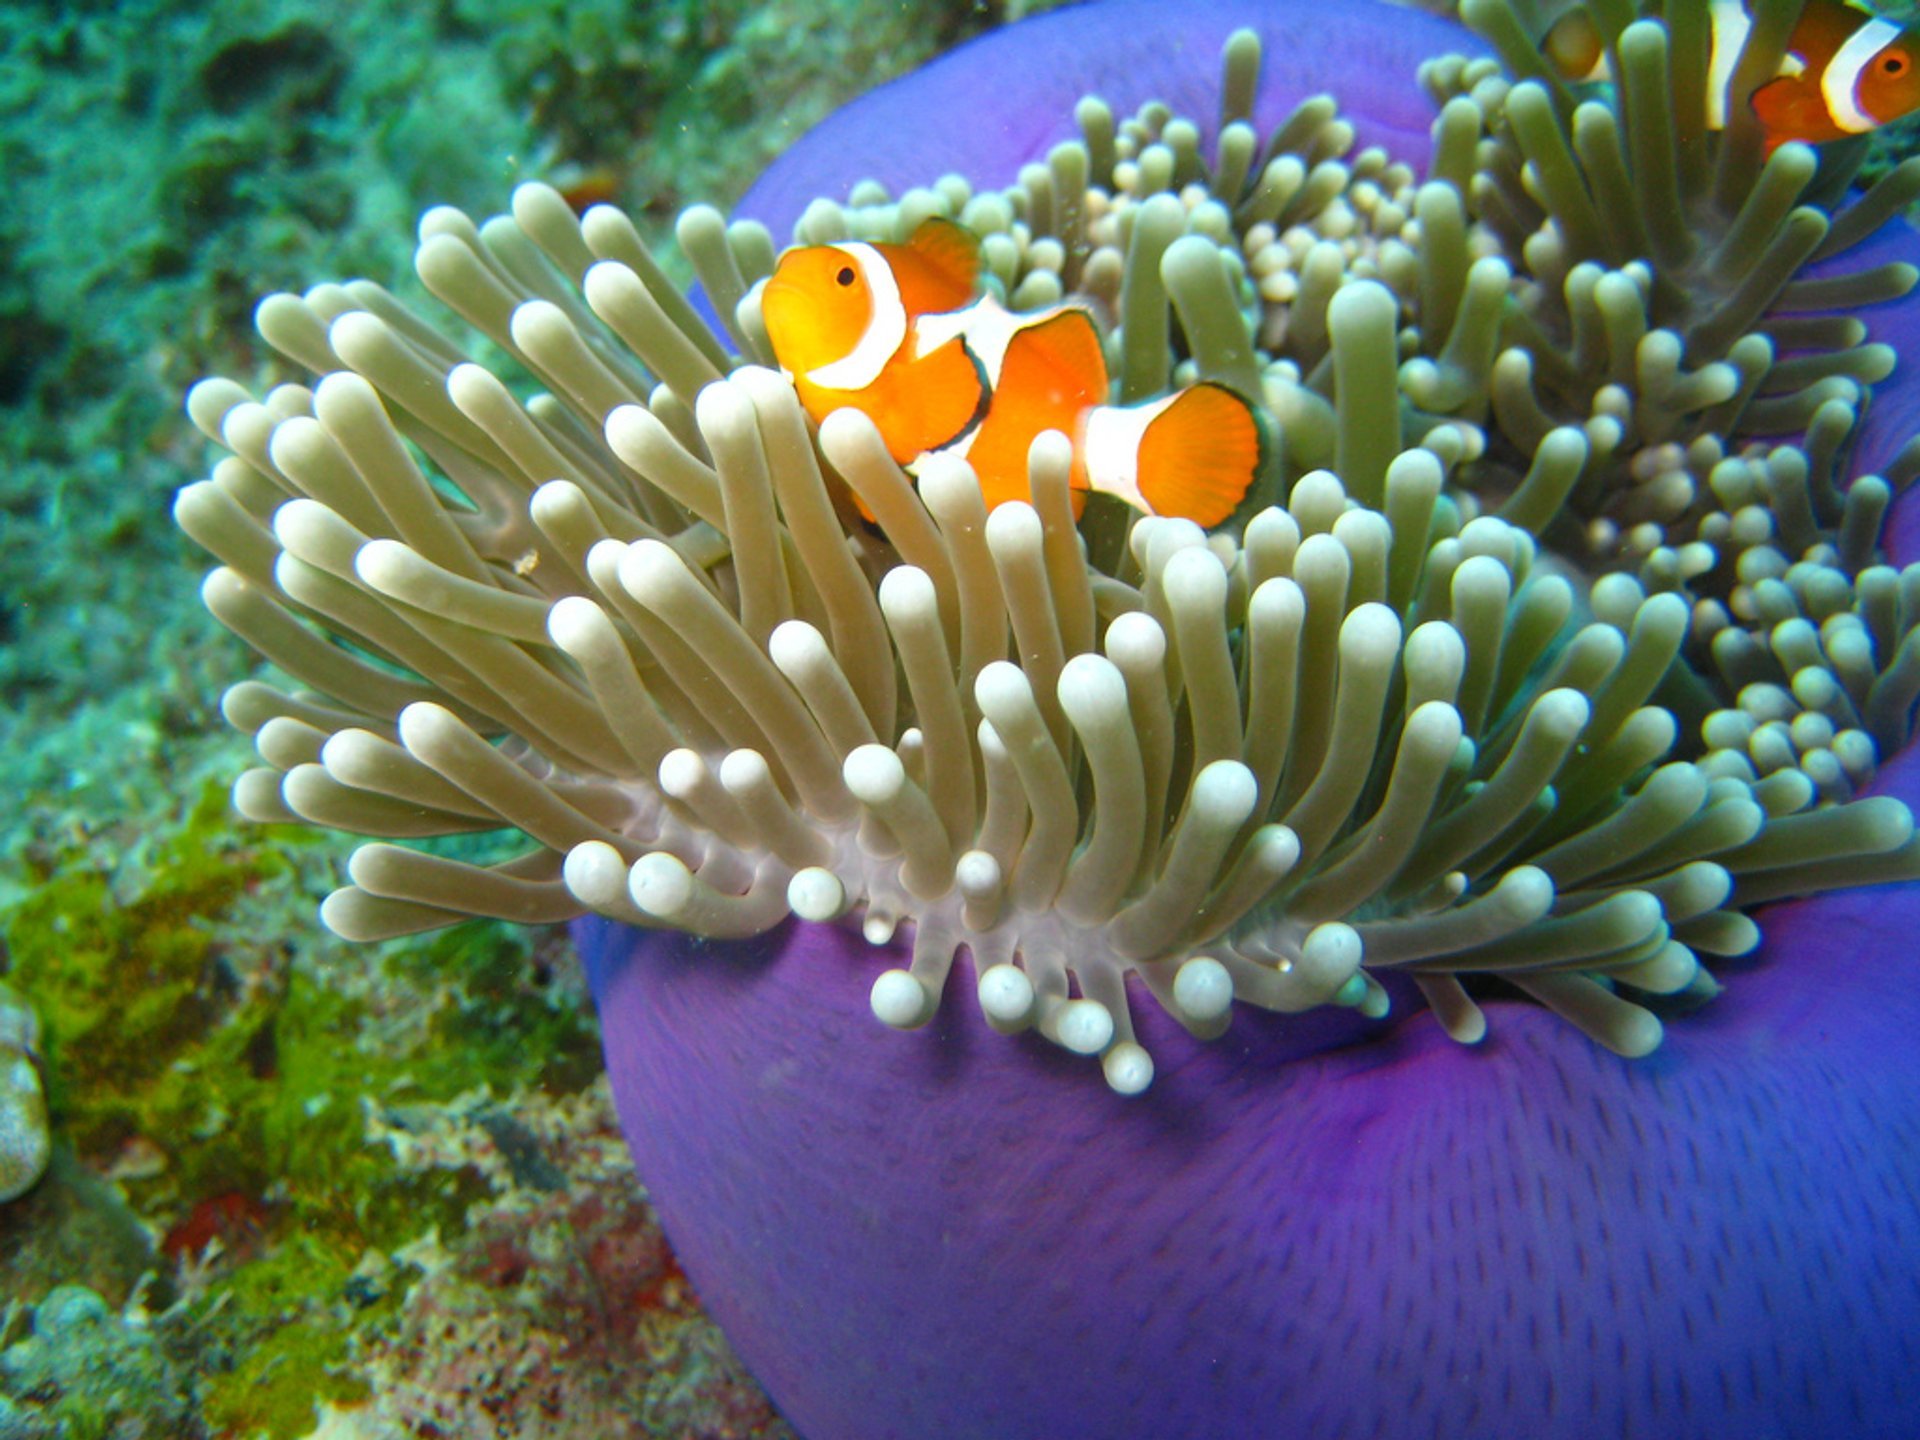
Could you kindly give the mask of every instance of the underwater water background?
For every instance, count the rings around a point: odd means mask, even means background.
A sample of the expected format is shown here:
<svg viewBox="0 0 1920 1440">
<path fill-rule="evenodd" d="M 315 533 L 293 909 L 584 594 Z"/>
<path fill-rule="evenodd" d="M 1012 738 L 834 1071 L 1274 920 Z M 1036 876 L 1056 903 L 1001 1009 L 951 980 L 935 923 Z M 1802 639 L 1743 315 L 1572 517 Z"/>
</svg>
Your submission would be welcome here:
<svg viewBox="0 0 1920 1440">
<path fill-rule="evenodd" d="M 56 1152 L 46 1180 L 0 1210 L 0 1440 L 136 1418 L 164 1435 L 378 1436 L 403 1434 L 789 1436 L 678 1273 L 632 1177 L 601 1077 L 597 1034 L 565 935 L 480 924 L 376 949 L 348 948 L 312 920 L 349 847 L 337 837 L 236 827 L 226 794 L 250 747 L 221 722 L 214 697 L 254 662 L 200 607 L 201 555 L 169 523 L 173 490 L 205 472 L 208 448 L 180 416 L 180 395 L 203 373 L 281 380 L 247 319 L 259 294 L 339 276 L 409 277 L 415 216 L 436 202 L 490 215 L 523 178 L 620 199 L 658 236 L 686 202 L 731 200 L 783 145 L 839 102 L 1010 16 L 1003 4 L 549 4 L 454 0 L 428 11 L 378 6 L 6 6 L 0 13 L 0 498 L 0 939 L 0 1004 L 34 1012 Z"/>
</svg>

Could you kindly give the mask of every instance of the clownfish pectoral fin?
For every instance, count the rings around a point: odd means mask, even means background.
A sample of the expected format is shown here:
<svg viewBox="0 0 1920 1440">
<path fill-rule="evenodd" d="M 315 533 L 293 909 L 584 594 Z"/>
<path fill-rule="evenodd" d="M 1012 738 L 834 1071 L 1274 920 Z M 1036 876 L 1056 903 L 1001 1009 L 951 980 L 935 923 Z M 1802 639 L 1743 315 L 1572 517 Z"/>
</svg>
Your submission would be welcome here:
<svg viewBox="0 0 1920 1440">
<path fill-rule="evenodd" d="M 979 362 L 960 339 L 955 338 L 910 361 L 895 361 L 875 382 L 857 395 L 844 397 L 842 403 L 865 412 L 873 420 L 894 459 L 903 465 L 921 453 L 949 447 L 980 423 L 990 402 L 990 392 Z"/>
<path fill-rule="evenodd" d="M 1820 88 L 1810 84 L 1801 76 L 1783 74 L 1756 88 L 1750 98 L 1751 109 L 1763 126 L 1768 154 L 1780 145 L 1792 141 L 1818 143 L 1836 138 L 1842 133 L 1833 123 Z"/>
<path fill-rule="evenodd" d="M 1263 462 L 1264 448 L 1261 426 L 1249 403 L 1230 388 L 1203 381 L 1168 398 L 1130 409 L 1102 406 L 1089 415 L 1084 434 L 1088 478 L 1092 489 L 1113 494 L 1153 515 L 1186 518 L 1208 528 L 1224 522 L 1244 498 Z"/>
</svg>

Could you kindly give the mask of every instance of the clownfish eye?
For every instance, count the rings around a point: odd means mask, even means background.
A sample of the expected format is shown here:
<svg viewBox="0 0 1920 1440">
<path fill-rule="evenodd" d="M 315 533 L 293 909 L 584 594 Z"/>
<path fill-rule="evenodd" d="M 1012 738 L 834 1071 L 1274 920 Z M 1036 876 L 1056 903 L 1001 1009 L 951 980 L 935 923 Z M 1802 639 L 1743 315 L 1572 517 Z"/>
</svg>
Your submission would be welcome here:
<svg viewBox="0 0 1920 1440">
<path fill-rule="evenodd" d="M 1879 68 L 1884 75 L 1891 76 L 1897 76 L 1903 74 L 1906 70 L 1908 65 L 1907 58 L 1904 54 L 1897 52 L 1890 52 L 1881 59 Z"/>
<path fill-rule="evenodd" d="M 843 266 L 837 273 L 835 277 L 837 284 L 843 287 L 848 287 L 853 285 L 856 277 L 854 269 L 850 266 Z"/>
</svg>

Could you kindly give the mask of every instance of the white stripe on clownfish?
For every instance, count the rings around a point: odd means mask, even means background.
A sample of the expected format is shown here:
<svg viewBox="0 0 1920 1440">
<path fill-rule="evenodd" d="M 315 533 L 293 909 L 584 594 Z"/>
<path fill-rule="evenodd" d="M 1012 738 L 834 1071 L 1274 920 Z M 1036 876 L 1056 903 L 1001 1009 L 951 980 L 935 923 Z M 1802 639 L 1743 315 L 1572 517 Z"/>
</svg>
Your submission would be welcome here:
<svg viewBox="0 0 1920 1440">
<path fill-rule="evenodd" d="M 1814 144 L 1867 133 L 1920 107 L 1920 89 L 1906 76 L 1914 68 L 1914 29 L 1881 16 L 1864 0 L 1805 0 L 1774 75 L 1754 88 L 1748 101 L 1761 122 L 1769 150 L 1794 139 Z M 1737 71 L 1755 25 L 1750 0 L 1707 0 L 1709 53 L 1704 98 L 1708 128 L 1726 129 Z M 1613 81 L 1613 66 L 1586 4 L 1573 3 L 1553 23 L 1541 41 L 1543 52 L 1567 79 L 1577 82 Z"/>
<path fill-rule="evenodd" d="M 1753 25 L 1744 0 L 1713 0 L 1711 8 L 1711 52 L 1707 84 L 1708 123 L 1710 129 L 1725 130 L 1727 123 L 1727 99 L 1737 64 Z"/>
<path fill-rule="evenodd" d="M 983 294 L 962 310 L 918 316 L 913 323 L 913 359 L 922 359 L 953 339 L 960 339 L 976 363 L 989 393 L 998 388 L 1008 346 L 1021 330 L 1051 319 L 1057 310 L 1020 314 L 1005 309 L 992 294 Z M 925 462 L 938 453 L 966 458 L 980 429 L 981 415 L 957 438 L 933 451 L 923 451 L 902 468 L 917 476 Z"/>
<path fill-rule="evenodd" d="M 842 358 L 808 372 L 807 379 L 825 389 L 858 390 L 873 384 L 907 336 L 907 314 L 896 279 L 890 266 L 871 244 L 850 242 L 832 246 L 854 261 L 873 298 L 872 320 L 854 348 Z"/>
<path fill-rule="evenodd" d="M 1179 398 L 1178 393 L 1130 407 L 1100 405 L 1083 416 L 1080 436 L 1068 436 L 1079 444 L 1088 474 L 1097 478 L 1097 488 L 1142 511 L 1154 513 L 1139 486 L 1139 452 L 1149 424 Z M 957 337 L 963 340 L 979 364 L 990 389 L 998 386 L 1008 348 L 1021 331 L 1053 319 L 1057 309 L 1021 315 L 1005 308 L 991 295 L 984 295 L 963 311 L 918 317 L 913 326 L 916 359 Z M 904 468 L 915 474 L 935 454 L 966 458 L 980 430 L 977 425 L 936 452 L 924 452 Z"/>
<path fill-rule="evenodd" d="M 1156 513 L 1140 487 L 1139 456 L 1149 426 L 1185 392 L 1176 393 L 1127 407 L 1098 404 L 1081 415 L 1078 435 L 1068 435 L 1082 455 L 1086 472 L 1098 489 L 1145 513 Z M 983 294 L 971 305 L 959 311 L 918 316 L 913 323 L 914 358 L 922 358 L 958 337 L 978 364 L 990 391 L 998 388 L 1009 347 L 1021 332 L 1049 322 L 1068 306 L 1024 314 L 1006 309 L 992 294 Z M 903 467 L 916 476 L 936 454 L 966 459 L 981 431 L 979 422 L 939 450 L 923 452 Z"/>
<path fill-rule="evenodd" d="M 1745 0 L 1710 0 L 1710 55 L 1706 89 L 1709 129 L 1725 130 L 1727 122 L 1727 102 L 1735 71 L 1752 29 L 1752 19 Z M 1613 79 L 1609 53 L 1603 47 L 1589 70 L 1580 75 L 1567 77 L 1583 83 L 1606 83 Z M 1789 53 L 1783 56 L 1777 75 L 1792 76 L 1803 74 L 1806 67 L 1802 57 Z"/>
<path fill-rule="evenodd" d="M 854 409 L 868 417 L 895 463 L 913 468 L 931 454 L 962 456 L 973 466 L 986 506 L 1030 498 L 1030 449 L 1035 438 L 1049 429 L 1065 433 L 1074 444 L 1068 480 L 1077 516 L 1087 490 L 1109 488 L 1086 464 L 1087 430 L 1110 397 L 1103 343 L 1089 309 L 1071 302 L 1025 316 L 981 294 L 980 242 L 953 221 L 925 219 L 903 243 L 801 245 L 782 254 L 760 294 L 766 334 L 810 418 L 822 424 L 837 410 Z M 1262 463 L 1265 447 L 1260 419 L 1250 402 L 1217 382 L 1199 381 L 1159 403 L 1131 427 L 1130 479 L 1118 489 L 1121 499 L 1207 526 L 1221 524 L 1244 498 Z M 1102 441 L 1102 459 L 1112 456 L 1118 430 Z"/>
<path fill-rule="evenodd" d="M 1880 123 L 1860 110 L 1857 100 L 1858 82 L 1865 67 L 1901 35 L 1901 27 L 1876 16 L 1854 32 L 1833 56 L 1821 78 L 1822 95 L 1836 126 L 1851 134 L 1864 134 L 1874 129 Z"/>
<path fill-rule="evenodd" d="M 1173 394 L 1153 402 L 1130 407 L 1101 406 L 1086 417 L 1082 442 L 1089 474 L 1102 476 L 1100 489 L 1121 499 L 1133 508 L 1151 514 L 1154 510 L 1141 493 L 1139 482 L 1139 454 L 1148 425 L 1179 397 Z"/>
<path fill-rule="evenodd" d="M 1055 309 L 1020 315 L 1005 308 L 990 294 L 983 294 L 966 308 L 952 312 L 919 316 L 914 323 L 914 358 L 921 358 L 956 337 L 962 339 L 981 367 L 990 388 L 998 385 L 1007 347 L 1020 330 L 1053 317 Z"/>
</svg>

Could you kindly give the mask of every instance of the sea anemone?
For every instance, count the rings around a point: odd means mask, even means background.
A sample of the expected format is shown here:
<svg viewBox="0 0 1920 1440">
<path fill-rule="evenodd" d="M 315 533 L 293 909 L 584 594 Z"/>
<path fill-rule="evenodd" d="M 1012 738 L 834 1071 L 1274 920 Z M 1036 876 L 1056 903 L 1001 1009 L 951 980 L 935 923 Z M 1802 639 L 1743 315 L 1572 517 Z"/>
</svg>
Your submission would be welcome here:
<svg viewBox="0 0 1920 1440">
<path fill-rule="evenodd" d="M 1866 790 L 1920 694 L 1920 589 L 1877 551 L 1900 466 L 1848 485 L 1863 404 L 1891 352 L 1773 318 L 1796 283 L 1848 304 L 1902 293 L 1912 267 L 1820 281 L 1728 271 L 1722 293 L 1662 288 L 1684 260 L 1568 218 L 1612 149 L 1657 166 L 1655 101 L 1683 92 L 1660 25 L 1619 26 L 1627 121 L 1456 58 L 1425 72 L 1442 108 L 1428 183 L 1401 162 L 1431 115 L 1410 76 L 1462 33 L 1400 10 L 1110 4 L 1006 30 L 843 113 L 774 170 L 746 207 L 807 240 L 901 236 L 928 213 L 969 224 L 1014 305 L 1080 294 L 1111 312 L 1123 399 L 1199 375 L 1266 402 L 1279 442 L 1255 493 L 1223 532 L 1091 507 L 1076 527 L 1060 436 L 1034 445 L 1030 499 L 987 510 L 963 461 L 907 479 L 857 413 L 810 426 L 767 349 L 754 288 L 776 253 L 768 226 L 690 210 L 678 232 L 724 338 L 671 286 L 625 216 L 529 184 L 485 226 L 442 209 L 421 222 L 424 284 L 514 363 L 510 385 L 369 281 L 263 301 L 262 336 L 322 379 L 253 398 L 229 381 L 202 382 L 188 410 L 232 455 L 179 497 L 179 522 L 222 562 L 204 588 L 211 611 L 305 689 L 237 685 L 224 704 L 264 761 L 235 787 L 241 813 L 370 834 L 322 917 L 349 938 L 390 938 L 476 914 L 579 926 L 636 1161 L 701 1292 L 780 1404 L 810 1436 L 1708 1431 L 1836 1417 L 1881 1434 L 1910 1408 L 1909 1281 L 1872 1263 L 1915 1239 L 1904 1002 L 1846 1003 L 1872 946 L 1750 962 L 1760 901 L 1920 873 L 1907 807 Z M 1803 233 L 1788 193 L 1810 151 L 1732 173 L 1689 241 Z M 493 865 L 390 842 L 506 828 L 536 844 Z M 1903 170 L 1831 228 L 1860 241 L 1911 178 Z M 1083 101 L 1069 142 L 1049 112 L 1065 89 L 1144 105 Z M 1491 3 L 1470 8 L 1517 70 L 1527 59 Z M 1029 159 L 1010 190 L 981 192 L 949 167 L 988 177 Z M 1225 50 L 1220 96 L 1202 106 L 1195 76 Z M 845 203 L 798 204 L 876 171 Z M 1867 1064 L 1842 1074 L 1828 1026 Z"/>
</svg>

